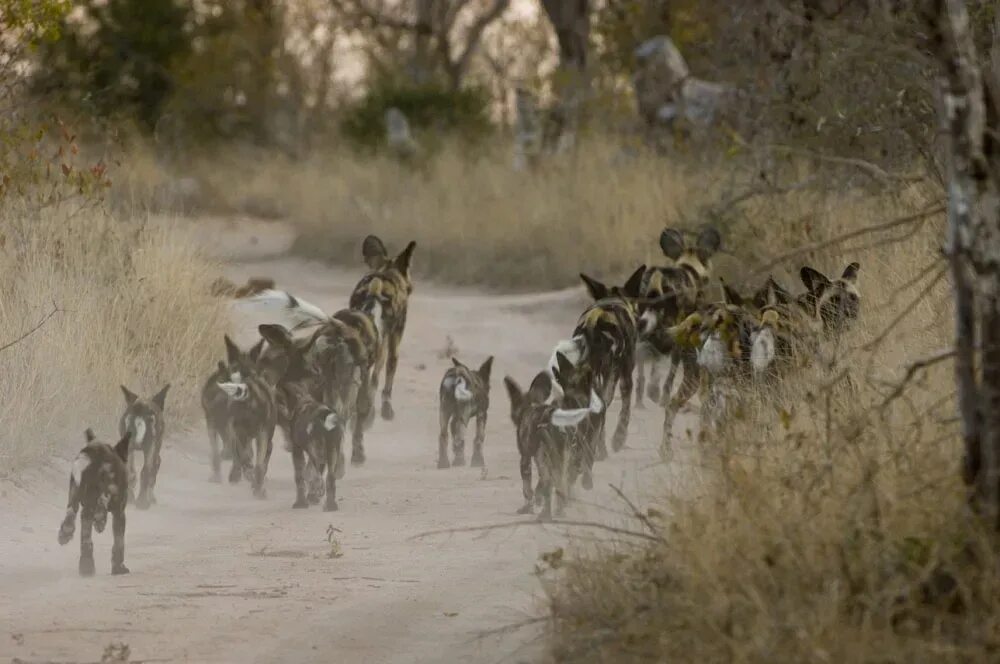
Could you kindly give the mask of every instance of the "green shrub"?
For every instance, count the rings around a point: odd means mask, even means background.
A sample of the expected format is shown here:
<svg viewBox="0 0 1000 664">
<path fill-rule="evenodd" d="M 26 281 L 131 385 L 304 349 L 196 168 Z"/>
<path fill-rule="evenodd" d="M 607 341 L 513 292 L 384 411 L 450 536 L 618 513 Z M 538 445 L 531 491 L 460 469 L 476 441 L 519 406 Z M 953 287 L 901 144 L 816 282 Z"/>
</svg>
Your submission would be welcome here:
<svg viewBox="0 0 1000 664">
<path fill-rule="evenodd" d="M 358 147 L 376 149 L 385 143 L 385 113 L 390 108 L 396 107 L 406 116 L 412 131 L 432 130 L 436 133 L 451 133 L 470 140 L 477 140 L 489 132 L 491 126 L 488 114 L 489 96 L 485 90 L 474 87 L 452 90 L 445 86 L 433 83 L 419 86 L 389 82 L 374 83 L 359 101 L 347 109 L 341 123 L 341 130 L 344 136 Z"/>
</svg>

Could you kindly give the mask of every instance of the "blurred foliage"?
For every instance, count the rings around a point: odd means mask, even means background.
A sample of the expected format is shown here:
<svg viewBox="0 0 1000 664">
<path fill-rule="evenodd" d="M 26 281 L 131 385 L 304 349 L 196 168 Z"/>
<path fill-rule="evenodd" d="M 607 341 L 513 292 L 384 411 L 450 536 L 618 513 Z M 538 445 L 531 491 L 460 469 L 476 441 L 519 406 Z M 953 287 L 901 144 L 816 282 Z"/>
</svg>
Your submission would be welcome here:
<svg viewBox="0 0 1000 664">
<path fill-rule="evenodd" d="M 469 87 L 453 90 L 442 84 L 431 83 L 419 86 L 386 78 L 371 85 L 361 99 L 345 108 L 342 115 L 341 130 L 344 136 L 358 147 L 373 149 L 384 144 L 386 135 L 385 114 L 388 109 L 395 107 L 405 115 L 414 133 L 424 130 L 432 130 L 436 133 L 453 133 L 464 139 L 475 140 L 483 137 L 490 131 L 489 108 L 491 101 L 487 91 L 477 87 Z"/>
<path fill-rule="evenodd" d="M 19 214 L 31 216 L 46 208 L 73 200 L 85 204 L 100 199 L 108 184 L 106 165 L 102 161 L 88 162 L 81 156 L 76 133 L 63 120 L 52 114 L 38 112 L 26 102 L 23 66 L 37 49 L 48 47 L 61 37 L 63 22 L 71 8 L 70 2 L 63 0 L 3 0 L 0 4 L 0 25 L 5 37 L 13 35 L 13 39 L 0 39 L 0 206 L 18 202 Z M 0 246 L 6 242 L 6 236 L 0 233 Z"/>
<path fill-rule="evenodd" d="M 35 80 L 37 93 L 53 96 L 89 109 L 101 116 L 132 116 L 149 131 L 154 127 L 163 106 L 173 91 L 172 65 L 192 49 L 194 9 L 190 1 L 183 0 L 89 0 L 77 4 L 76 9 L 63 19 L 59 39 L 46 43 L 40 53 L 40 66 Z"/>
<path fill-rule="evenodd" d="M 42 40 L 57 38 L 63 18 L 71 8 L 71 0 L 0 0 L 0 26 L 6 34 L 17 31 L 20 41 L 35 44 Z"/>
</svg>

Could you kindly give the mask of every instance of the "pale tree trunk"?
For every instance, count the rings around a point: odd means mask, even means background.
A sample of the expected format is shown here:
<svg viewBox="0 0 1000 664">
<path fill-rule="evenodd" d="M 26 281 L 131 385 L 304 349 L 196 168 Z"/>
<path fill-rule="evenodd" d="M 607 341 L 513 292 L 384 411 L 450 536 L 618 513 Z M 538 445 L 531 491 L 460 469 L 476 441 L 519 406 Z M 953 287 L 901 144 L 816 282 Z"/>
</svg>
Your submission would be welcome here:
<svg viewBox="0 0 1000 664">
<path fill-rule="evenodd" d="M 933 21 L 943 73 L 941 101 L 942 129 L 948 140 L 948 234 L 946 246 L 955 294 L 956 334 L 955 345 L 957 395 L 965 447 L 964 474 L 973 507 L 1000 530 L 1000 347 L 1000 180 L 1000 157 L 996 140 L 997 109 L 996 100 L 1000 98 L 1000 85 L 995 68 L 983 74 L 969 26 L 969 19 L 964 0 L 932 0 L 930 16 Z M 995 29 L 993 62 L 1000 62 L 1000 50 Z"/>
<path fill-rule="evenodd" d="M 557 84 L 558 108 L 558 143 L 562 146 L 569 146 L 573 143 L 579 114 L 584 103 L 589 86 L 588 75 L 588 62 L 590 31 L 590 0 L 542 0 L 542 5 L 556 35 L 559 48 L 559 68 Z"/>
</svg>

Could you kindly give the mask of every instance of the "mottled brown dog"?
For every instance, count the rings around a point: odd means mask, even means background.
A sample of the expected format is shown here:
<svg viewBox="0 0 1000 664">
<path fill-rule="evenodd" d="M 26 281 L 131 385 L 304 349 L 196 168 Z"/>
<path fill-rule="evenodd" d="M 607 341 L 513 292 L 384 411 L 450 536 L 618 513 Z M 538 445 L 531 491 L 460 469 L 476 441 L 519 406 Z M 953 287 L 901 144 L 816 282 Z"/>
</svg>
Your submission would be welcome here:
<svg viewBox="0 0 1000 664">
<path fill-rule="evenodd" d="M 567 480 L 575 429 L 590 418 L 597 417 L 604 411 L 604 404 L 595 392 L 591 392 L 591 403 L 585 408 L 568 409 L 547 402 L 552 387 L 550 374 L 543 372 L 536 376 L 527 392 L 523 391 L 514 379 L 508 376 L 504 380 L 511 404 L 511 418 L 516 430 L 516 439 L 520 457 L 520 472 L 525 503 L 517 512 L 521 514 L 533 513 L 535 496 L 532 484 L 532 462 L 536 466 L 539 476 L 538 490 L 542 495 L 543 508 L 538 520 L 548 521 L 552 519 L 552 492 L 556 492 L 556 516 L 562 515 L 568 495 Z"/>
<path fill-rule="evenodd" d="M 238 481 L 238 469 L 242 469 L 244 477 L 250 481 L 254 496 L 258 498 L 266 498 L 264 483 L 273 446 L 273 437 L 277 422 L 277 407 L 273 388 L 260 374 L 257 363 L 260 351 L 245 353 L 226 335 L 227 364 L 228 378 L 215 384 L 227 395 L 227 434 L 232 442 L 234 461 L 233 470 L 230 474 L 230 482 Z"/>
<path fill-rule="evenodd" d="M 126 409 L 120 420 L 119 432 L 123 437 L 127 431 L 130 435 L 131 443 L 127 462 L 129 482 L 129 495 L 138 509 L 146 509 L 156 502 L 154 490 L 161 462 L 161 449 L 165 429 L 164 410 L 166 395 L 171 385 L 167 384 L 157 393 L 148 400 L 140 398 L 123 385 L 121 387 L 126 403 Z M 139 492 L 137 498 L 135 492 L 137 481 L 135 469 L 135 456 L 138 451 L 143 452 L 143 464 L 138 482 Z"/>
<path fill-rule="evenodd" d="M 81 530 L 80 537 L 81 549 L 78 572 L 83 576 L 92 576 L 95 572 L 93 553 L 92 529 L 103 532 L 109 513 L 112 518 L 113 545 L 111 573 L 115 575 L 128 574 L 130 570 L 124 565 L 125 544 L 124 539 L 126 524 L 125 512 L 128 499 L 128 479 L 126 466 L 131 434 L 127 431 L 114 448 L 97 440 L 93 432 L 89 428 L 85 433 L 86 445 L 74 460 L 69 481 L 67 512 L 59 530 L 58 540 L 61 545 L 67 544 L 74 535 L 77 515 L 79 511 Z"/>
<path fill-rule="evenodd" d="M 484 464 L 483 448 L 489 403 L 490 377 L 493 360 L 491 355 L 477 370 L 473 370 L 452 357 L 453 366 L 446 371 L 439 388 L 439 417 L 440 425 L 438 469 L 465 465 L 465 430 L 471 418 L 476 417 L 476 429 L 470 466 L 481 468 Z M 454 458 L 450 464 L 447 449 L 450 429 Z"/>
<path fill-rule="evenodd" d="M 363 258 L 370 271 L 358 283 L 350 296 L 349 309 L 366 312 L 377 321 L 380 339 L 379 349 L 373 369 L 373 389 L 377 389 L 383 365 L 385 366 L 385 383 L 382 393 L 382 406 L 381 411 L 383 419 L 391 420 L 394 415 L 391 400 L 394 378 L 398 364 L 400 343 L 405 329 L 409 296 L 413 289 L 410 273 L 410 264 L 416 244 L 412 240 L 396 258 L 390 258 L 386 247 L 378 237 L 370 235 L 365 238 L 362 247 Z"/>
<path fill-rule="evenodd" d="M 325 500 L 324 511 L 335 511 L 339 508 L 336 499 L 336 480 L 344 477 L 346 466 L 342 449 L 343 433 L 342 419 L 332 408 L 316 400 L 305 386 L 293 384 L 288 388 L 292 407 L 290 426 L 290 440 L 296 487 L 296 500 L 292 508 L 307 508 L 310 503 L 317 504 L 322 494 L 318 487 L 307 487 L 307 463 L 313 472 L 312 475 L 318 479 L 325 477 Z"/>
</svg>

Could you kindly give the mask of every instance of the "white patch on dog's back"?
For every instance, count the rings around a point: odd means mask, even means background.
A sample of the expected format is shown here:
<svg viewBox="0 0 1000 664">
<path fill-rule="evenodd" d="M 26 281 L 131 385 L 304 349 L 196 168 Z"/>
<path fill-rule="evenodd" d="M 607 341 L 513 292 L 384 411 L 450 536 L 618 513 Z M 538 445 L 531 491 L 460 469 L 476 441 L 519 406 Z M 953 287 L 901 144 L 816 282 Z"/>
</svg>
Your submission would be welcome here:
<svg viewBox="0 0 1000 664">
<path fill-rule="evenodd" d="M 726 368 L 726 352 L 725 345 L 717 332 L 712 334 L 702 345 L 698 350 L 697 355 L 697 363 L 711 373 L 720 373 Z"/>
<path fill-rule="evenodd" d="M 753 334 L 751 350 L 751 361 L 753 368 L 757 371 L 763 371 L 767 369 L 775 358 L 775 343 L 773 331 L 769 328 L 763 328 Z"/>
<path fill-rule="evenodd" d="M 81 452 L 74 461 L 72 465 L 71 475 L 77 487 L 81 484 L 83 472 L 90 466 L 91 460 L 88 454 Z"/>
<path fill-rule="evenodd" d="M 462 402 L 468 402 L 472 400 L 474 396 L 472 392 L 468 388 L 466 382 L 463 378 L 458 378 L 455 384 L 454 390 L 455 400 Z"/>
</svg>

